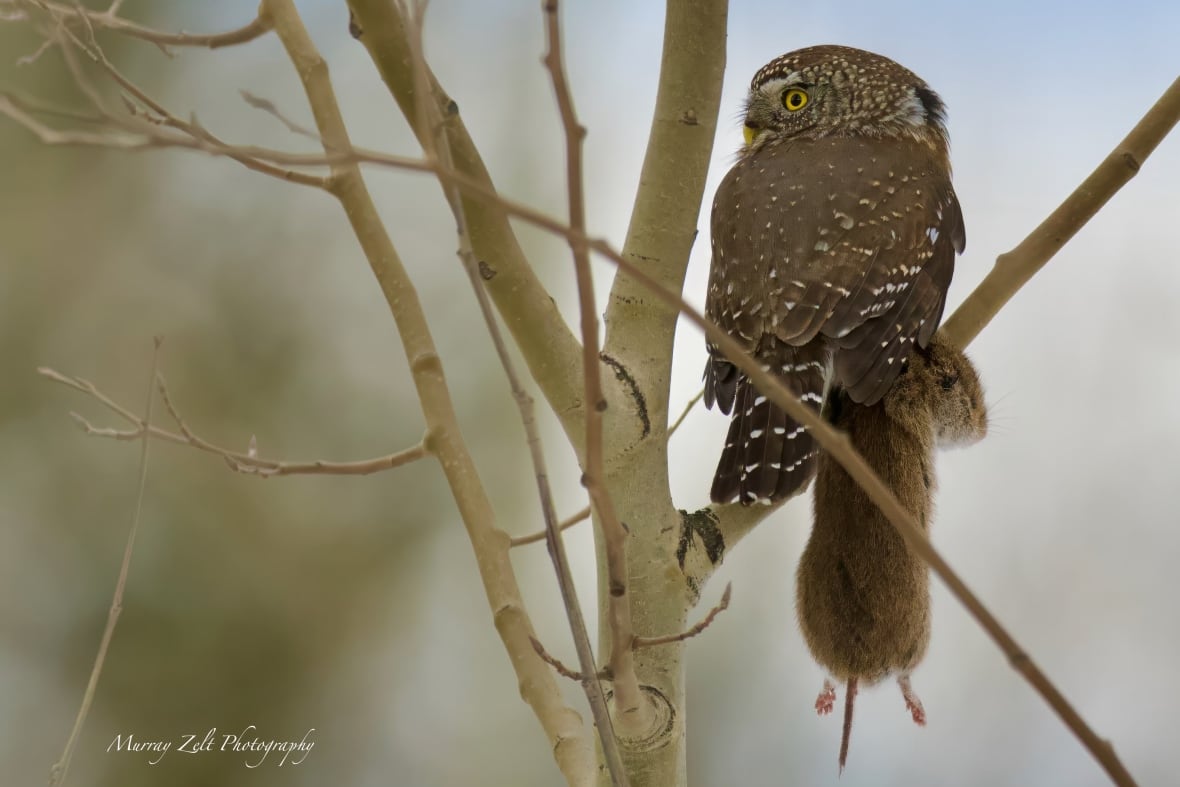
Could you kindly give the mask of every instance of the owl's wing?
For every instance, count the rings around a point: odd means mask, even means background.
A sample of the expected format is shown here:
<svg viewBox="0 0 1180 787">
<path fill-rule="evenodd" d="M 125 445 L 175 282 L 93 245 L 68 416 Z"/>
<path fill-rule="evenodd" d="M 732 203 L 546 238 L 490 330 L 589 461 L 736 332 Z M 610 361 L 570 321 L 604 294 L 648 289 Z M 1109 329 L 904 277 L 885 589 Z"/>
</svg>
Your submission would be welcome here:
<svg viewBox="0 0 1180 787">
<path fill-rule="evenodd" d="M 917 140 L 838 138 L 813 142 L 816 149 L 801 157 L 796 150 L 787 158 L 800 159 L 795 176 L 807 185 L 808 208 L 784 223 L 790 236 L 789 253 L 775 253 L 776 267 L 767 277 L 785 282 L 782 292 L 784 314 L 778 325 L 770 326 L 780 338 L 793 344 L 807 343 L 822 332 L 836 347 L 835 378 L 856 402 L 871 404 L 880 399 L 893 383 L 915 341 L 924 347 L 941 319 L 956 254 L 965 247 L 965 230 L 946 161 Z M 804 199 L 798 199 L 793 211 L 803 208 Z"/>
<path fill-rule="evenodd" d="M 888 391 L 915 342 L 925 348 L 941 321 L 956 256 L 965 247 L 965 230 L 957 199 L 948 184 L 944 187 L 927 183 L 922 196 L 930 195 L 929 200 L 918 203 L 925 226 L 906 226 L 906 243 L 882 249 L 867 280 L 873 281 L 856 295 L 847 299 L 823 328 L 824 333 L 834 339 L 839 348 L 835 361 L 836 378 L 848 391 L 853 400 L 867 404 L 874 404 Z"/>
<path fill-rule="evenodd" d="M 956 255 L 966 245 L 962 215 L 951 185 L 947 162 L 923 143 L 911 140 L 837 137 L 812 141 L 775 143 L 741 160 L 724 179 L 715 198 L 712 227 L 713 258 L 706 315 L 752 351 L 765 334 L 799 347 L 822 333 L 838 349 L 835 360 L 836 377 L 855 401 L 872 404 L 891 386 L 915 340 L 924 347 L 940 321 Z M 717 402 L 729 413 L 738 381 L 737 370 L 712 348 L 705 374 L 706 404 Z"/>
</svg>

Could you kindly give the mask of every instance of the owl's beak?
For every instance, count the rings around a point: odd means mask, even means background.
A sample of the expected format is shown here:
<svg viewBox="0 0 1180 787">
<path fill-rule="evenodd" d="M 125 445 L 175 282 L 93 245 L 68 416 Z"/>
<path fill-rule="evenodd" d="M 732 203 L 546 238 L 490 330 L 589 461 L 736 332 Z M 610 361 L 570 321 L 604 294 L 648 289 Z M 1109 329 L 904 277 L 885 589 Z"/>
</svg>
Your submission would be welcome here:
<svg viewBox="0 0 1180 787">
<path fill-rule="evenodd" d="M 748 148 L 752 144 L 760 129 L 747 121 L 743 127 L 743 133 L 745 144 Z"/>
</svg>

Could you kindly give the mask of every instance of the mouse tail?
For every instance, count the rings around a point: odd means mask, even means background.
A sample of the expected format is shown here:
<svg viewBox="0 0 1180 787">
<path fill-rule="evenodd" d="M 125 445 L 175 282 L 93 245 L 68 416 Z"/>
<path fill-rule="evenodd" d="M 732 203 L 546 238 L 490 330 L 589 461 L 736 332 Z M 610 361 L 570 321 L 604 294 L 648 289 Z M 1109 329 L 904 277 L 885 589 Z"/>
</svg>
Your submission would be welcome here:
<svg viewBox="0 0 1180 787">
<path fill-rule="evenodd" d="M 858 681 L 857 677 L 852 677 L 847 680 L 841 745 L 839 755 L 839 771 L 841 775 L 846 763 L 853 718 L 853 711 Z"/>
</svg>

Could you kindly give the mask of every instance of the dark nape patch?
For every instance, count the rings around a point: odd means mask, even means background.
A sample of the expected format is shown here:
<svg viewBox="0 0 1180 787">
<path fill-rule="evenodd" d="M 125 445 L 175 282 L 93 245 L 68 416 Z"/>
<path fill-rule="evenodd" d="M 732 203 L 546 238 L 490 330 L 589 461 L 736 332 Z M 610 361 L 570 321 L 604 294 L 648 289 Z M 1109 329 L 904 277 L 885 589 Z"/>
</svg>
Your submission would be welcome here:
<svg viewBox="0 0 1180 787">
<path fill-rule="evenodd" d="M 637 412 L 642 424 L 642 432 L 640 439 L 646 438 L 650 434 L 651 424 L 645 399 L 635 380 L 622 363 L 605 353 L 600 353 L 600 360 L 614 370 L 617 379 L 627 385 L 636 404 Z"/>
<path fill-rule="evenodd" d="M 941 99 L 934 91 L 927 87 L 922 86 L 915 88 L 915 94 L 921 102 L 927 114 L 928 119 L 940 125 L 944 125 L 946 120 L 946 110 L 945 105 Z"/>
<path fill-rule="evenodd" d="M 717 526 L 719 521 L 715 513 L 705 508 L 691 513 L 683 509 L 679 510 L 681 517 L 681 531 L 676 552 L 679 567 L 683 570 L 689 547 L 693 544 L 695 534 L 699 539 L 711 564 L 717 565 L 723 556 L 725 548 L 723 535 Z"/>
</svg>

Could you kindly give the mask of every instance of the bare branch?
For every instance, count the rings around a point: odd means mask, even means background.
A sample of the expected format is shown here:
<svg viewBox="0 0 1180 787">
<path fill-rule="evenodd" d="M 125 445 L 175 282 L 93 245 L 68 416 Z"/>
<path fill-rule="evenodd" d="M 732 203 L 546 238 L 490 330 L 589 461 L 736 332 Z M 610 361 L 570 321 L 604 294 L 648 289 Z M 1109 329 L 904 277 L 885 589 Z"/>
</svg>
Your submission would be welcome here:
<svg viewBox="0 0 1180 787">
<path fill-rule="evenodd" d="M 941 329 L 948 341 L 962 348 L 966 347 L 1016 293 L 1101 209 L 1118 190 L 1137 174 L 1143 163 L 1163 139 L 1180 121 L 1180 78 L 1177 78 L 1132 130 L 1066 200 L 1014 249 L 998 257 L 992 270 Z"/>
<path fill-rule="evenodd" d="M 289 182 L 326 189 L 326 181 L 324 177 L 277 167 L 251 155 L 248 149 L 228 145 L 194 122 L 186 122 L 173 114 L 120 73 L 97 47 L 82 42 L 71 34 L 67 34 L 71 41 L 63 43 L 63 53 L 67 55 L 67 62 L 72 63 L 71 44 L 82 50 L 127 92 L 149 110 L 148 121 L 143 121 L 135 105 L 127 104 L 134 114 L 131 120 L 110 112 L 75 64 L 71 68 L 79 85 L 84 87 L 99 115 L 88 115 L 28 101 L 7 93 L 0 93 L 0 115 L 5 115 L 36 135 L 46 145 L 88 145 L 133 150 L 163 147 L 181 147 L 206 151 L 232 158 L 252 170 Z M 56 130 L 35 119 L 33 113 L 49 114 L 87 123 L 106 123 L 118 130 L 115 134 Z M 313 157 L 313 164 L 324 165 L 323 156 Z M 165 128 L 180 131 L 179 135 L 167 132 Z"/>
<path fill-rule="evenodd" d="M 142 434 L 135 503 L 127 540 L 107 620 L 84 695 L 70 735 L 60 758 L 51 768 L 50 785 L 60 785 L 65 783 L 74 751 L 94 698 L 97 686 L 114 631 L 123 608 L 122 603 L 141 514 L 147 476 L 149 439 L 146 429 Z M 147 425 L 151 423 L 154 381 L 157 371 L 161 338 L 154 338 L 150 373 L 142 422 Z"/>
<path fill-rule="evenodd" d="M 22 56 L 16 60 L 16 64 L 18 67 L 31 65 L 37 62 L 44 53 L 53 47 L 55 42 L 52 38 L 46 38 L 41 43 L 32 53 Z"/>
<path fill-rule="evenodd" d="M 561 521 L 557 525 L 558 531 L 563 531 L 574 525 L 586 520 L 590 518 L 591 511 L 588 505 L 573 515 Z M 549 530 L 547 528 L 528 535 L 513 538 L 510 543 L 511 547 L 515 547 L 546 540 Z"/>
<path fill-rule="evenodd" d="M 655 637 L 634 637 L 633 648 L 649 647 L 680 642 L 696 636 L 704 631 L 715 619 L 721 612 L 728 608 L 731 599 L 732 583 L 727 583 L 726 587 L 720 600 L 701 621 L 685 631 L 677 634 Z"/>
<path fill-rule="evenodd" d="M 119 72 L 104 54 L 95 37 L 94 22 L 95 12 L 88 12 L 78 3 L 71 9 L 38 0 L 26 0 L 48 11 L 54 24 L 47 34 L 47 40 L 60 43 L 66 63 L 76 83 L 99 114 L 98 118 L 41 106 L 35 108 L 11 95 L 0 94 L 0 114 L 8 116 L 38 136 L 44 143 L 61 145 L 90 144 L 125 149 L 176 146 L 210 150 L 234 159 L 251 169 L 285 181 L 321 188 L 326 186 L 324 178 L 275 166 L 225 144 L 199 126 L 196 121 L 186 122 L 174 115 Z M 82 52 L 104 71 L 131 97 L 147 108 L 146 114 L 124 95 L 124 107 L 132 113 L 129 118 L 107 108 L 105 101 L 78 64 L 74 49 Z M 105 122 L 120 131 L 115 136 L 95 135 L 82 132 L 59 132 L 35 120 L 29 111 L 47 112 L 90 122 Z M 72 20 L 83 28 L 85 42 L 65 23 Z M 164 132 L 161 126 L 182 132 L 179 137 Z"/>
<path fill-rule="evenodd" d="M 647 729 L 655 719 L 653 709 L 640 689 L 634 663 L 632 644 L 634 633 L 632 628 L 626 551 L 627 533 L 619 519 L 605 479 L 603 464 L 603 412 L 608 407 L 601 388 L 598 324 L 588 247 L 584 241 L 571 240 L 579 299 L 585 410 L 585 444 L 583 481 L 600 524 L 606 556 L 608 620 L 611 637 L 609 667 L 613 677 L 616 718 L 621 728 L 631 733 L 637 733 Z M 543 59 L 552 81 L 565 134 L 570 229 L 581 236 L 585 235 L 585 215 L 582 146 L 586 131 L 578 121 L 564 68 L 557 0 L 543 0 L 548 51 Z"/>
<path fill-rule="evenodd" d="M 107 122 L 104 116 L 97 114 L 92 114 L 55 106 L 36 99 L 7 92 L 0 91 L 0 100 L 4 100 L 10 105 L 26 113 L 51 116 L 80 123 L 99 124 Z"/>
<path fill-rule="evenodd" d="M 234 159 L 250 169 L 287 182 L 324 189 L 327 185 L 324 177 L 278 167 L 249 155 L 249 148 L 226 145 L 210 135 L 206 141 L 165 133 L 161 130 L 151 134 L 138 134 L 73 131 L 61 131 L 43 124 L 24 109 L 23 101 L 9 94 L 0 93 L 0 115 L 5 115 L 35 135 L 43 144 L 59 146 L 90 146 L 132 151 L 173 147 L 208 152 Z M 312 164 L 323 165 L 326 161 L 324 156 L 296 157 L 298 163 L 310 159 Z M 63 109 L 43 110 L 38 111 L 67 114 Z"/>
<path fill-rule="evenodd" d="M 134 425 L 135 429 L 123 430 L 96 427 L 81 415 L 71 412 L 71 416 L 90 435 L 120 440 L 139 440 L 145 432 L 152 436 L 219 456 L 235 471 L 264 477 L 313 474 L 320 475 L 366 475 L 399 467 L 427 456 L 428 450 L 424 440 L 403 451 L 364 460 L 345 462 L 318 460 L 299 462 L 264 459 L 249 451 L 242 453 L 218 446 L 196 435 L 186 424 L 172 402 L 162 376 L 158 376 L 158 385 L 163 402 L 180 429 L 179 434 L 149 424 L 105 395 L 92 382 L 76 377 L 69 377 L 47 367 L 40 367 L 37 372 L 49 379 L 85 393 Z"/>
<path fill-rule="evenodd" d="M 287 181 L 319 188 L 327 188 L 326 178 L 288 170 L 282 170 L 244 154 L 227 145 L 197 123 L 195 119 L 186 122 L 172 113 L 121 73 L 106 57 L 94 41 L 89 48 L 77 41 L 78 45 L 87 54 L 118 84 L 129 94 L 149 109 L 154 116 L 153 122 L 168 128 L 173 128 L 192 140 L 206 143 L 224 150 L 226 155 L 250 169 Z M 115 124 L 121 122 L 119 117 L 106 113 Z"/>
<path fill-rule="evenodd" d="M 0 93 L 0 115 L 6 116 L 35 135 L 44 144 L 48 145 L 104 147 L 126 150 L 135 150 L 153 147 L 164 147 L 143 136 L 114 136 L 108 133 L 100 133 L 76 131 L 59 131 L 40 122 L 27 110 L 24 101 L 8 93 Z"/>
</svg>

